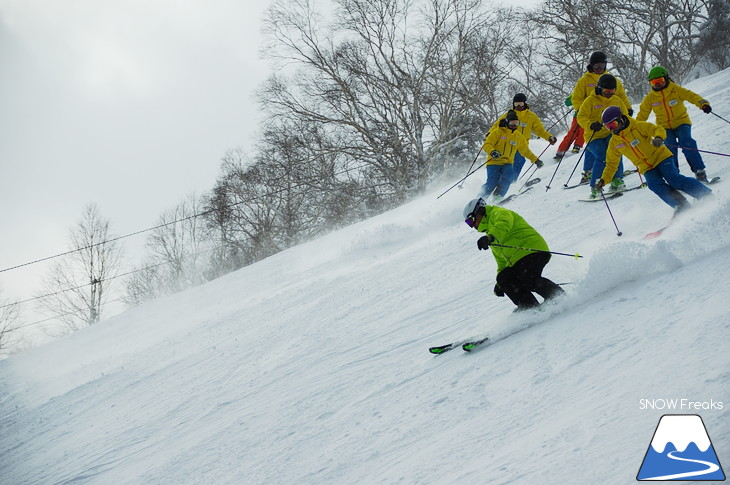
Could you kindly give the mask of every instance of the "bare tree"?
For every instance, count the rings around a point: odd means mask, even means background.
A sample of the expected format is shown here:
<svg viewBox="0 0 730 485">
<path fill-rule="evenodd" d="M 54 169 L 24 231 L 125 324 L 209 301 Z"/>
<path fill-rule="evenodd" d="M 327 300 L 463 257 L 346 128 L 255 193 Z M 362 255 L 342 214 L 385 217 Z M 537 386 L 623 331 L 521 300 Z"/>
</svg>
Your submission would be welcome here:
<svg viewBox="0 0 730 485">
<path fill-rule="evenodd" d="M 5 355 L 13 351 L 18 343 L 16 337 L 18 328 L 17 323 L 19 316 L 19 312 L 18 305 L 7 301 L 1 297 L 2 291 L 0 287 L 0 356 Z"/>
<path fill-rule="evenodd" d="M 453 147 L 469 136 L 464 131 L 473 127 L 472 119 L 486 106 L 493 105 L 493 82 L 506 75 L 498 66 L 499 53 L 506 49 L 507 27 L 497 22 L 481 8 L 481 0 L 336 0 L 335 21 L 326 24 L 306 0 L 276 1 L 267 15 L 268 54 L 277 54 L 282 62 L 295 62 L 299 68 L 293 76 L 272 77 L 260 92 L 261 103 L 272 117 L 317 123 L 328 130 L 331 140 L 336 140 L 338 149 L 354 165 L 367 165 L 364 170 L 371 185 L 383 198 L 397 202 L 424 189 L 436 167 L 443 167 L 446 155 L 453 155 Z"/>
<path fill-rule="evenodd" d="M 629 96 L 634 101 L 641 100 L 648 90 L 646 74 L 654 64 L 664 65 L 678 81 L 683 80 L 703 58 L 716 61 L 719 69 L 727 67 L 729 41 L 726 36 L 717 36 L 718 29 L 729 25 L 727 0 L 635 0 L 631 2 L 612 0 L 547 0 L 527 16 L 529 26 L 543 41 L 535 46 L 547 61 L 546 70 L 558 71 L 551 82 L 555 87 L 572 86 L 585 69 L 586 60 L 592 51 L 601 50 L 607 53 L 612 64 L 611 70 L 621 78 Z M 710 34 L 713 40 L 707 43 Z M 568 89 L 562 88 L 565 95 Z"/>
<path fill-rule="evenodd" d="M 171 294 L 198 285 L 208 280 L 208 263 L 213 244 L 208 226 L 203 216 L 203 199 L 192 193 L 173 209 L 165 211 L 159 218 L 158 224 L 146 241 L 147 254 L 142 266 L 133 272 L 126 282 L 127 290 L 126 303 L 137 304 L 160 295 Z"/>
<path fill-rule="evenodd" d="M 69 231 L 70 248 L 71 252 L 55 263 L 44 280 L 43 289 L 38 294 L 39 304 L 44 311 L 62 322 L 64 328 L 63 333 L 69 333 L 98 322 L 101 318 L 113 284 L 113 278 L 117 275 L 121 265 L 122 247 L 110 232 L 108 221 L 103 218 L 96 204 L 89 204 L 83 210 L 81 218 Z"/>
</svg>

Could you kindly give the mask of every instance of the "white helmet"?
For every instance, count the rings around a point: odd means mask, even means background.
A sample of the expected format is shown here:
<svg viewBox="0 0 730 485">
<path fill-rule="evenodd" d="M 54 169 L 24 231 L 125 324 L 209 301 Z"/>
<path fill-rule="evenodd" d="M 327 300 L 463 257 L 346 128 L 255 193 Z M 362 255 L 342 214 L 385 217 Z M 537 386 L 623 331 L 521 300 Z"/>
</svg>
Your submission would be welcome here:
<svg viewBox="0 0 730 485">
<path fill-rule="evenodd" d="M 468 202 L 464 208 L 463 213 L 463 219 L 465 219 L 471 214 L 475 212 L 479 208 L 486 206 L 486 202 L 482 198 L 478 198 L 472 200 Z"/>
</svg>

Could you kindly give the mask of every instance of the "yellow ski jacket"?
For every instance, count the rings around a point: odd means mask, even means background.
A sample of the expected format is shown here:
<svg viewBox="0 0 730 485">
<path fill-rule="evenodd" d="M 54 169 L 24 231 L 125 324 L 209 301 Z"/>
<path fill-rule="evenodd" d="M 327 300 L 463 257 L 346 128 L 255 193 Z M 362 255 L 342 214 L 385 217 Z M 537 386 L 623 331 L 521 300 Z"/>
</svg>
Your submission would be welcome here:
<svg viewBox="0 0 730 485">
<path fill-rule="evenodd" d="M 672 152 L 664 145 L 657 147 L 653 146 L 651 142 L 655 137 L 666 138 L 666 130 L 660 126 L 646 121 L 641 121 L 628 117 L 629 125 L 617 134 L 613 134 L 606 153 L 606 165 L 601 177 L 606 185 L 610 183 L 618 167 L 622 155 L 627 157 L 637 168 L 641 174 L 656 167 L 661 162 L 673 156 Z"/>
<path fill-rule="evenodd" d="M 533 163 L 537 161 L 537 156 L 530 150 L 528 142 L 518 129 L 513 131 L 503 126 L 499 126 L 490 130 L 483 144 L 482 148 L 487 155 L 487 161 L 486 165 L 502 165 L 514 163 L 514 157 L 516 152 L 518 152 Z M 491 152 L 496 150 L 502 155 L 498 158 L 491 158 Z"/>
<path fill-rule="evenodd" d="M 710 103 L 699 95 L 690 90 L 669 81 L 668 85 L 664 89 L 657 91 L 651 90 L 642 101 L 636 119 L 640 121 L 646 121 L 653 110 L 657 124 L 666 129 L 674 129 L 683 124 L 692 124 L 683 101 L 687 101 L 700 108 L 704 105 Z"/>
<path fill-rule="evenodd" d="M 599 131 L 594 133 L 590 126 L 594 121 L 602 122 L 602 112 L 610 106 L 618 106 L 621 110 L 622 114 L 628 115 L 628 106 L 619 98 L 615 95 L 609 98 L 601 95 L 592 94 L 585 99 L 580 107 L 578 112 L 577 121 L 584 130 L 584 137 L 588 140 L 595 140 L 604 138 L 610 136 L 611 132 L 603 126 Z"/>
<path fill-rule="evenodd" d="M 545 129 L 543 124 L 537 115 L 528 109 L 522 110 L 523 111 L 514 110 L 518 117 L 519 122 L 519 126 L 516 131 L 520 132 L 525 139 L 529 140 L 533 134 L 548 141 L 552 135 Z M 507 113 L 504 113 L 493 125 L 490 130 L 490 132 L 499 128 L 499 123 L 506 118 Z"/>
<path fill-rule="evenodd" d="M 585 99 L 592 95 L 595 95 L 595 87 L 597 86 L 598 80 L 603 74 L 612 74 L 606 70 L 602 73 L 598 74 L 588 71 L 583 74 L 581 78 L 577 81 L 571 94 L 573 105 L 576 109 L 580 108 Z M 615 95 L 612 97 L 619 97 L 627 107 L 627 109 L 631 107 L 631 103 L 620 80 L 616 78 L 617 87 Z"/>
</svg>

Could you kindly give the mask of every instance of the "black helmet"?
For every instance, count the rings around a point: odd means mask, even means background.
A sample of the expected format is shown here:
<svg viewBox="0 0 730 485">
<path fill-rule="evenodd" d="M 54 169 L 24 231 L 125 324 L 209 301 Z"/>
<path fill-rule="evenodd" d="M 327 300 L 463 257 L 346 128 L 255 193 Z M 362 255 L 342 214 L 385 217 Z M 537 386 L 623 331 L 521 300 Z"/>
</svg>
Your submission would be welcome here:
<svg viewBox="0 0 730 485">
<path fill-rule="evenodd" d="M 605 53 L 601 51 L 597 51 L 592 53 L 589 59 L 589 65 L 592 65 L 598 63 L 607 63 L 607 57 Z"/>
<path fill-rule="evenodd" d="M 617 89 L 617 83 L 616 79 L 613 75 L 609 74 L 604 74 L 599 78 L 597 86 L 603 89 Z"/>
<path fill-rule="evenodd" d="M 604 89 L 613 90 L 617 90 L 617 83 L 616 79 L 613 75 L 609 74 L 603 74 L 599 79 L 597 84 L 595 88 L 595 93 L 598 95 L 602 95 Z"/>
<path fill-rule="evenodd" d="M 527 98 L 525 94 L 523 93 L 517 93 L 513 98 L 513 103 L 516 102 L 527 102 Z"/>
<path fill-rule="evenodd" d="M 507 122 L 517 120 L 519 120 L 517 113 L 513 110 L 508 110 L 506 114 L 505 119 Z"/>
</svg>

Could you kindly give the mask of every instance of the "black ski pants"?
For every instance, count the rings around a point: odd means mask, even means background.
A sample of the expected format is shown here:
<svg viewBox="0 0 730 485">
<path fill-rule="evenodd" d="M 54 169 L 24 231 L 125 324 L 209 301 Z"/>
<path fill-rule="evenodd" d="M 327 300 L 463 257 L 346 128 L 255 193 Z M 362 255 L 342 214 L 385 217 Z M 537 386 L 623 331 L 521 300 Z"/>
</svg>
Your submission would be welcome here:
<svg viewBox="0 0 730 485">
<path fill-rule="evenodd" d="M 546 300 L 553 298 L 564 293 L 563 289 L 552 281 L 542 276 L 542 272 L 552 256 L 548 253 L 531 253 L 519 260 L 514 266 L 503 269 L 497 276 L 497 284 L 519 309 L 526 309 L 538 306 L 539 302 L 533 294 L 535 292 Z"/>
</svg>

